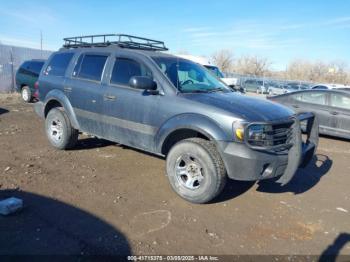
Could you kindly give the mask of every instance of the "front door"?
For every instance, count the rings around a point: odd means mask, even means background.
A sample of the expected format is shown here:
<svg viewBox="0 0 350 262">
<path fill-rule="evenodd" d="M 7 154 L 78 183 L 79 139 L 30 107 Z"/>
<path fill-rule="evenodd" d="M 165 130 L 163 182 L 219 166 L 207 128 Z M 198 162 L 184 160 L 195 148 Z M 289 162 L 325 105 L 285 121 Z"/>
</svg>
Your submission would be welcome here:
<svg viewBox="0 0 350 262">
<path fill-rule="evenodd" d="M 119 57 L 115 57 L 113 65 L 111 69 L 111 78 L 105 93 L 104 104 L 104 112 L 105 122 L 108 126 L 105 135 L 106 138 L 124 144 L 151 151 L 155 149 L 154 139 L 159 125 L 160 119 L 156 118 L 160 102 L 163 96 L 159 95 L 153 95 L 144 90 L 140 90 L 129 87 L 129 79 L 134 76 L 145 76 L 153 78 L 152 71 L 141 61 L 136 58 Z"/>
</svg>

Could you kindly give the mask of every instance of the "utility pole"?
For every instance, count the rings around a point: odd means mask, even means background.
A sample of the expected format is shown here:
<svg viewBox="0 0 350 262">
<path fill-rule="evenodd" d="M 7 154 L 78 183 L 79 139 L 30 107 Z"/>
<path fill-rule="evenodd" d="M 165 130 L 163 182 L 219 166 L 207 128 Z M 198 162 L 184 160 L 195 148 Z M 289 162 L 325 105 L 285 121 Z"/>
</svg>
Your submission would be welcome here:
<svg viewBox="0 0 350 262">
<path fill-rule="evenodd" d="M 15 79 L 14 64 L 13 49 L 13 47 L 11 47 L 10 56 L 11 73 L 11 92 L 14 92 L 15 90 Z"/>
</svg>

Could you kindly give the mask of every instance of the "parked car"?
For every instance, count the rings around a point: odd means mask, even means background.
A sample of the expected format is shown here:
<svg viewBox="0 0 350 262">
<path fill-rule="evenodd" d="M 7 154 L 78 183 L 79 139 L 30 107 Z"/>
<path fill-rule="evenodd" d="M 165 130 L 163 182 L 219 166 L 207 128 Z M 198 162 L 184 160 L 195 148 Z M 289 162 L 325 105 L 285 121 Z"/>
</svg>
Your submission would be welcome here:
<svg viewBox="0 0 350 262">
<path fill-rule="evenodd" d="M 28 102 L 32 101 L 35 96 L 35 84 L 39 76 L 39 74 L 45 62 L 45 60 L 33 59 L 34 60 L 29 60 L 24 62 L 19 68 L 17 71 L 16 76 L 16 85 L 17 91 L 21 93 L 21 95 L 22 99 L 26 102 Z"/>
<path fill-rule="evenodd" d="M 310 89 L 310 85 L 304 83 L 294 82 L 289 82 L 285 84 L 284 83 L 285 88 L 289 90 L 290 92 L 294 92 L 297 91 Z"/>
<path fill-rule="evenodd" d="M 263 80 L 249 79 L 245 81 L 244 80 L 243 86 L 245 91 L 248 92 L 254 92 L 258 94 L 263 94 L 268 92 L 268 88 L 264 82 Z"/>
<path fill-rule="evenodd" d="M 163 42 L 154 40 L 126 35 L 104 35 L 66 38 L 64 47 L 51 55 L 44 67 L 39 78 L 39 101 L 35 106 L 36 113 L 45 119 L 46 134 L 50 143 L 58 149 L 66 149 L 74 147 L 80 131 L 146 151 L 166 158 L 166 169 L 169 181 L 175 192 L 183 198 L 194 203 L 205 203 L 217 196 L 223 189 L 227 178 L 250 181 L 279 177 L 278 182 L 284 185 L 292 179 L 298 167 L 307 164 L 313 155 L 318 141 L 317 124 L 312 114 L 299 116 L 286 107 L 261 99 L 243 96 L 231 90 L 208 71 L 197 63 L 161 52 L 167 50 Z M 305 146 L 301 138 L 300 120 L 313 123 Z"/>
<path fill-rule="evenodd" d="M 287 106 L 299 113 L 306 111 L 314 113 L 318 118 L 320 133 L 338 137 L 346 138 L 350 139 L 350 92 L 337 90 L 307 90 L 267 98 L 269 99 Z"/>
<path fill-rule="evenodd" d="M 287 93 L 293 91 L 286 85 L 285 85 L 277 83 L 270 83 L 268 86 L 268 94 L 271 95 L 278 95 Z"/>
<path fill-rule="evenodd" d="M 323 90 L 327 90 L 340 89 L 340 90 L 349 89 L 350 91 L 350 86 L 341 85 L 337 84 L 318 84 L 316 85 L 311 87 L 311 89 Z"/>
</svg>

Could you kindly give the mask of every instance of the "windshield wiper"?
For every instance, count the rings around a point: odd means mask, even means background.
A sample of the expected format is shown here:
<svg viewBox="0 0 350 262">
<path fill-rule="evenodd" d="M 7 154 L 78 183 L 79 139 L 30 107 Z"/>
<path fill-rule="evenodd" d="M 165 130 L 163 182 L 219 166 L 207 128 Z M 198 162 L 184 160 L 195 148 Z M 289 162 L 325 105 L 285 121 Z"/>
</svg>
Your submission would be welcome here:
<svg viewBox="0 0 350 262">
<path fill-rule="evenodd" d="M 225 90 L 224 88 L 216 88 L 208 90 L 208 93 L 221 92 Z"/>
<path fill-rule="evenodd" d="M 208 90 L 197 89 L 199 90 L 194 90 L 187 92 L 190 93 L 208 93 Z"/>
</svg>

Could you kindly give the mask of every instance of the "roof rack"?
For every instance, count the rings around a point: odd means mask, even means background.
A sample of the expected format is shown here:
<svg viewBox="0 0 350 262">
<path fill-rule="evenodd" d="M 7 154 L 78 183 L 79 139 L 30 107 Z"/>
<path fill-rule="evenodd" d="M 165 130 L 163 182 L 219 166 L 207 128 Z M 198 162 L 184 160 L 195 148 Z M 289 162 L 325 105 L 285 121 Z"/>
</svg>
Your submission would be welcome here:
<svg viewBox="0 0 350 262">
<path fill-rule="evenodd" d="M 103 35 L 98 35 L 78 36 L 74 37 L 64 38 L 65 44 L 62 46 L 65 48 L 91 47 L 104 47 L 114 45 L 125 48 L 146 50 L 157 51 L 167 51 L 168 49 L 162 41 L 154 40 L 135 36 L 123 34 L 101 34 Z"/>
</svg>

